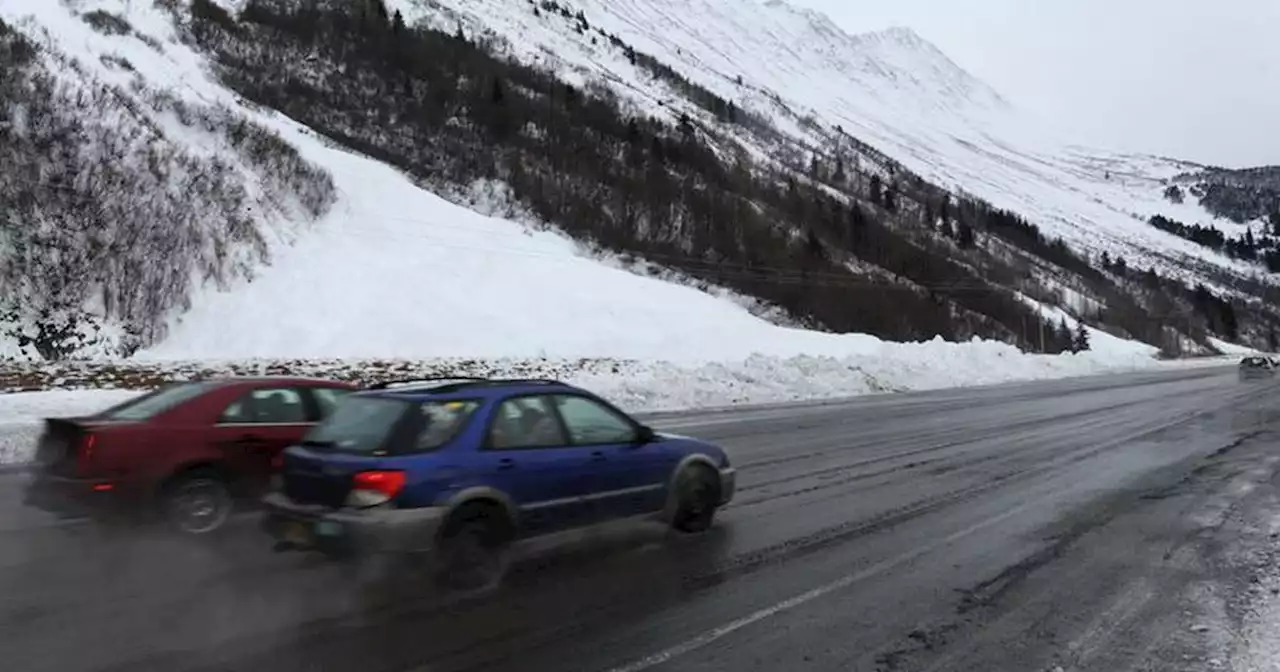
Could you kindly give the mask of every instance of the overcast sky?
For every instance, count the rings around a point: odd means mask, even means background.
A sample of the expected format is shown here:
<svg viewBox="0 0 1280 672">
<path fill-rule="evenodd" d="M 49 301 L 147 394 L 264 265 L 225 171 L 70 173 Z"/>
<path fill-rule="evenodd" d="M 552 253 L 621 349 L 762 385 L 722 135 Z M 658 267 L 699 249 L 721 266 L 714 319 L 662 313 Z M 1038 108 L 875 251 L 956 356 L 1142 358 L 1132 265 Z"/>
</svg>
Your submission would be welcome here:
<svg viewBox="0 0 1280 672">
<path fill-rule="evenodd" d="M 824 12 L 851 33 L 898 25 L 909 26 L 1016 105 L 1029 110 L 1086 143 L 1225 165 L 1280 164 L 1280 0 L 914 0 L 791 0 Z"/>
</svg>

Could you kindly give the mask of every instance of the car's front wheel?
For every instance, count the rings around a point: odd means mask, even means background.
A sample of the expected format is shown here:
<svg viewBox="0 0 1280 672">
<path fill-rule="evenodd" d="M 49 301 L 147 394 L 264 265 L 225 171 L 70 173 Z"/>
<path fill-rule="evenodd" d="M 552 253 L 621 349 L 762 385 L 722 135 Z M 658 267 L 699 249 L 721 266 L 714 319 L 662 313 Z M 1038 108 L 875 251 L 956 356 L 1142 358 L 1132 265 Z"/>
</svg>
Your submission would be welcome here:
<svg viewBox="0 0 1280 672">
<path fill-rule="evenodd" d="M 698 465 L 684 469 L 678 476 L 675 486 L 675 504 L 671 519 L 671 526 L 678 531 L 688 533 L 696 533 L 705 531 L 711 527 L 719 502 L 719 476 L 709 468 Z"/>
<path fill-rule="evenodd" d="M 177 475 L 165 485 L 161 498 L 161 506 L 165 519 L 174 530 L 187 535 L 202 535 L 211 533 L 223 527 L 233 510 L 234 501 L 229 484 L 218 472 L 208 469 L 199 469 Z"/>
</svg>

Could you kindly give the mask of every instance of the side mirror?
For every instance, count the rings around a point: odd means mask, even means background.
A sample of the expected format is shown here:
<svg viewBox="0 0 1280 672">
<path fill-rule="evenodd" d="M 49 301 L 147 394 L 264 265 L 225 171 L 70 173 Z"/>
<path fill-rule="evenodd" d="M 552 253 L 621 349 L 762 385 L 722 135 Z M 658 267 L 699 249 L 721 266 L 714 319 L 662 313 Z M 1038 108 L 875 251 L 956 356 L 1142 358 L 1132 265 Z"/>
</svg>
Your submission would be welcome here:
<svg viewBox="0 0 1280 672">
<path fill-rule="evenodd" d="M 656 441 L 658 437 L 655 431 L 650 427 L 646 425 L 641 425 L 638 430 L 636 438 L 636 443 L 639 445 L 645 445 Z"/>
</svg>

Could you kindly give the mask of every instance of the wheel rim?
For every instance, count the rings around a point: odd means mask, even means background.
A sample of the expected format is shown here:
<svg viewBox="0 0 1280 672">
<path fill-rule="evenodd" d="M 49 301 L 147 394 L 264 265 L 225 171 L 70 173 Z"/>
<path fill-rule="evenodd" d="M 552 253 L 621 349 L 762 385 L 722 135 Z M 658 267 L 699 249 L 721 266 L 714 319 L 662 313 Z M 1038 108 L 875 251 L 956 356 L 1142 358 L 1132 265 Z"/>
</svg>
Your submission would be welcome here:
<svg viewBox="0 0 1280 672">
<path fill-rule="evenodd" d="M 176 488 L 170 499 L 169 511 L 171 519 L 181 531 L 192 534 L 202 534 L 215 530 L 224 523 L 229 514 L 230 507 L 229 496 L 221 483 L 211 479 L 200 479 L 183 483 Z"/>
<path fill-rule="evenodd" d="M 697 521 L 706 517 L 709 512 L 713 510 L 712 493 L 710 485 L 703 478 L 695 478 L 685 482 L 683 500 L 681 508 L 684 521 Z"/>
</svg>

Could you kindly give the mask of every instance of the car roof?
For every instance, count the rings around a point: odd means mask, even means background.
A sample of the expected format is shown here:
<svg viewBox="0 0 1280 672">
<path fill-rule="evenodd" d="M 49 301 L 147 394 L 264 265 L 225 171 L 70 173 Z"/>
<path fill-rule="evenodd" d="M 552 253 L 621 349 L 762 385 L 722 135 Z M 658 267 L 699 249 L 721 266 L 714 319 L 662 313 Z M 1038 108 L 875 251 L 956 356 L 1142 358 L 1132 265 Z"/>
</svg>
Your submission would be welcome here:
<svg viewBox="0 0 1280 672">
<path fill-rule="evenodd" d="M 414 399 L 481 398 L 504 397 L 514 395 L 558 392 L 583 392 L 578 388 L 558 380 L 540 379 L 475 379 L 455 379 L 425 380 L 420 383 L 409 381 L 393 381 L 359 392 L 363 396 L 385 396 Z M 392 386 L 398 383 L 400 387 Z"/>
<path fill-rule="evenodd" d="M 181 383 L 186 382 L 207 384 L 212 387 L 225 386 L 266 385 L 281 385 L 336 386 L 355 387 L 350 383 L 336 380 L 317 377 L 274 375 L 264 375 L 260 376 L 218 376 L 173 382 Z"/>
</svg>

